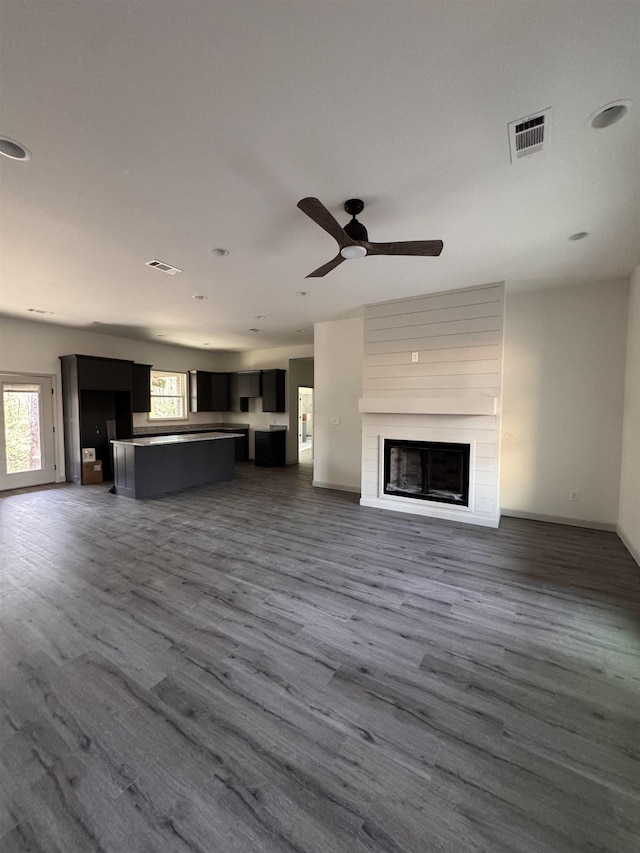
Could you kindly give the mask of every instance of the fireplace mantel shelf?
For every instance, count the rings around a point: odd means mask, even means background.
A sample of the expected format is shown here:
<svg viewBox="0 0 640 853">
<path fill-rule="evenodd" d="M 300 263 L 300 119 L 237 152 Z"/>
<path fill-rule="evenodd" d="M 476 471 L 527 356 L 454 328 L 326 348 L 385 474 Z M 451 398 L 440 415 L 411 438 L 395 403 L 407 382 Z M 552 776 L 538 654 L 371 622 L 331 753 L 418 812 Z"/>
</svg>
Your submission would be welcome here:
<svg viewBox="0 0 640 853">
<path fill-rule="evenodd" d="M 359 411 L 364 414 L 370 413 L 395 414 L 457 415 L 465 416 L 482 415 L 495 415 L 497 410 L 497 398 L 493 396 L 460 396 L 454 397 L 399 398 L 395 397 L 364 397 L 359 399 Z"/>
</svg>

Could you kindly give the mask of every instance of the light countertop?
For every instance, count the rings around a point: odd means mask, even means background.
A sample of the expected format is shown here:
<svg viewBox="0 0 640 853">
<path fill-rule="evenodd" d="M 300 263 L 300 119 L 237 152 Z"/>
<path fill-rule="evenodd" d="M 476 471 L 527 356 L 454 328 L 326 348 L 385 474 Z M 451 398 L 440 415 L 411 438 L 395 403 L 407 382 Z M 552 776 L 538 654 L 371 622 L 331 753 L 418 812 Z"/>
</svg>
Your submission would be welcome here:
<svg viewBox="0 0 640 853">
<path fill-rule="evenodd" d="M 133 437 L 169 435 L 197 432 L 214 432 L 219 429 L 227 429 L 248 430 L 250 426 L 248 423 L 217 422 L 203 423 L 175 423 L 168 425 L 160 423 L 133 428 Z"/>
<path fill-rule="evenodd" d="M 244 438 L 243 433 L 230 433 L 207 432 L 203 433 L 198 433 L 178 434 L 146 437 L 140 436 L 129 439 L 111 440 L 112 444 L 133 446 L 140 447 L 146 447 L 171 444 L 181 444 L 204 441 L 227 439 Z"/>
</svg>

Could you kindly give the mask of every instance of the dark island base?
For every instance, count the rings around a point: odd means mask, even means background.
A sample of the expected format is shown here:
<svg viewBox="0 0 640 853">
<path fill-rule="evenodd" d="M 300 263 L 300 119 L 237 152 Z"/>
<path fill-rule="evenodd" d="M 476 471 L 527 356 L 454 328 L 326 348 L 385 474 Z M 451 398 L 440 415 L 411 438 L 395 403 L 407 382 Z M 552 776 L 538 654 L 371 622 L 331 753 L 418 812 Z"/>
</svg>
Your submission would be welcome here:
<svg viewBox="0 0 640 853">
<path fill-rule="evenodd" d="M 234 473 L 234 457 L 235 439 L 231 437 L 208 441 L 140 446 L 114 442 L 114 485 L 113 490 L 115 494 L 133 498 L 146 498 L 189 487 L 231 479 Z"/>
</svg>

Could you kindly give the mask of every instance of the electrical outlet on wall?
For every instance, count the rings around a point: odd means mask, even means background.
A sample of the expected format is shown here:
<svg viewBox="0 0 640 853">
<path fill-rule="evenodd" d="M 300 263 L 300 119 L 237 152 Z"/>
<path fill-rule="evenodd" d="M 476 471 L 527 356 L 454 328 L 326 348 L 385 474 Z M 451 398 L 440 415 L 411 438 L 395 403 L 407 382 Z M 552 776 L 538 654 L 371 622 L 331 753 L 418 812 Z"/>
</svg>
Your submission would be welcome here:
<svg viewBox="0 0 640 853">
<path fill-rule="evenodd" d="M 577 490 L 571 490 L 569 494 L 569 500 L 573 502 L 575 502 L 579 501 L 580 497 L 580 492 Z"/>
<path fill-rule="evenodd" d="M 335 416 L 333 417 L 331 417 L 331 424 L 334 425 L 339 425 L 340 423 L 340 418 Z"/>
</svg>

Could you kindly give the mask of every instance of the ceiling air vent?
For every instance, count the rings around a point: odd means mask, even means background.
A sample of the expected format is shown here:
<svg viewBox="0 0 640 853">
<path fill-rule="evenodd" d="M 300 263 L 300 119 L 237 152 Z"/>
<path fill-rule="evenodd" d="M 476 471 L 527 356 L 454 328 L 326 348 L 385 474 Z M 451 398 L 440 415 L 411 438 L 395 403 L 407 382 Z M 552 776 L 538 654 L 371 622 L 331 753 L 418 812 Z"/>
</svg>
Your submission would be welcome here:
<svg viewBox="0 0 640 853">
<path fill-rule="evenodd" d="M 549 139 L 551 109 L 549 108 L 538 113 L 508 124 L 510 146 L 511 162 L 538 152 L 542 151 Z"/>
<path fill-rule="evenodd" d="M 145 263 L 148 266 L 153 267 L 168 274 L 173 275 L 177 274 L 182 272 L 182 270 L 160 261 L 156 259 Z"/>
</svg>

